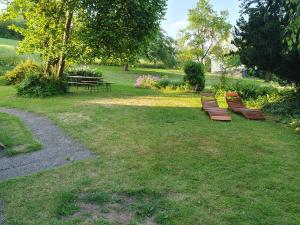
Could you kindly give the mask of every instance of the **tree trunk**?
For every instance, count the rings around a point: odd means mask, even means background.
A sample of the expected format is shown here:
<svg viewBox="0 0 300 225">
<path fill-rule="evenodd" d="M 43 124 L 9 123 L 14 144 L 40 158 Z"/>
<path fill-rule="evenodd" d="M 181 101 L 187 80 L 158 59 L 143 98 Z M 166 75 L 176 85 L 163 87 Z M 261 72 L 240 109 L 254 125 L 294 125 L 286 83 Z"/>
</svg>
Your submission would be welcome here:
<svg viewBox="0 0 300 225">
<path fill-rule="evenodd" d="M 45 64 L 45 68 L 44 73 L 47 75 L 49 75 L 50 71 L 50 59 L 48 58 Z"/>
<path fill-rule="evenodd" d="M 50 73 L 51 62 L 51 58 L 50 54 L 51 56 L 52 46 L 52 41 L 51 44 L 49 40 L 48 52 L 47 59 L 46 59 L 44 71 L 45 75 L 49 75 Z"/>
<path fill-rule="evenodd" d="M 129 71 L 129 63 L 127 61 L 124 66 L 124 71 Z"/>
<path fill-rule="evenodd" d="M 265 82 L 270 82 L 271 80 L 271 75 L 272 75 L 270 71 L 267 71 L 265 74 Z"/>
<path fill-rule="evenodd" d="M 61 78 L 63 75 L 65 64 L 65 49 L 68 43 L 70 37 L 71 25 L 72 20 L 73 16 L 73 12 L 71 11 L 72 12 L 67 12 L 65 25 L 64 29 L 64 33 L 62 45 L 62 49 L 58 64 L 57 75 L 58 78 Z"/>
</svg>

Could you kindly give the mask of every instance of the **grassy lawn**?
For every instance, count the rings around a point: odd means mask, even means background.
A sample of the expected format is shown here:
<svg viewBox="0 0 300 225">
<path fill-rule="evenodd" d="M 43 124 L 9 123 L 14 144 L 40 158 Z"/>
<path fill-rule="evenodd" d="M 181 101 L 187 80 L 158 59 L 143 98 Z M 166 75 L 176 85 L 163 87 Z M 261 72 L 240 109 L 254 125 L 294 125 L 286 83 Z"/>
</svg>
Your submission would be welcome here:
<svg viewBox="0 0 300 225">
<path fill-rule="evenodd" d="M 17 52 L 18 41 L 16 40 L 7 39 L 3 38 L 0 38 L 0 76 L 4 75 L 4 73 L 8 70 L 9 70 L 13 69 L 15 65 L 19 63 L 20 61 L 28 59 L 32 59 L 39 60 L 38 56 L 34 55 L 27 54 L 21 55 L 17 55 L 16 50 Z"/>
<path fill-rule="evenodd" d="M 16 56 L 16 50 L 18 42 L 19 41 L 9 39 L 1 38 L 0 39 L 0 49 L 1 47 L 0 57 Z"/>
<path fill-rule="evenodd" d="M 1 142 L 7 147 L 6 151 L 6 155 L 11 156 L 13 156 L 17 154 L 26 153 L 33 151 L 35 151 L 41 149 L 41 145 L 35 140 L 33 138 L 30 132 L 19 119 L 13 117 L 6 114 L 0 113 L 0 128 L 1 126 L 0 135 L 0 142 Z"/>
<path fill-rule="evenodd" d="M 13 107 L 46 115 L 73 137 L 86 145 L 96 155 L 91 159 L 70 164 L 62 168 L 47 171 L 27 177 L 19 178 L 0 183 L 0 197 L 5 203 L 5 211 L 8 225 L 42 225 L 117 224 L 116 220 L 123 224 L 199 224 L 216 225 L 246 224 L 265 225 L 300 224 L 299 212 L 300 184 L 300 172 L 299 136 L 291 130 L 273 122 L 249 121 L 233 113 L 233 121 L 229 123 L 212 122 L 200 108 L 200 97 L 192 93 L 164 92 L 153 90 L 143 90 L 134 88 L 135 79 L 140 74 L 166 74 L 172 79 L 181 79 L 183 75 L 180 71 L 170 71 L 134 68 L 129 72 L 123 72 L 120 68 L 91 66 L 103 72 L 105 80 L 115 82 L 111 94 L 104 91 L 91 93 L 87 91 L 72 89 L 68 95 L 41 99 L 27 99 L 16 97 L 14 88 L 0 85 L 0 106 Z M 216 76 L 211 75 L 207 77 L 209 86 L 216 81 Z"/>
<path fill-rule="evenodd" d="M 124 202 L 133 201 L 132 208 L 124 206 L 120 209 L 131 212 L 133 223 L 144 223 L 149 216 L 159 224 L 299 224 L 300 163 L 299 150 L 300 138 L 291 130 L 270 122 L 248 121 L 234 114 L 232 123 L 224 123 L 212 122 L 200 109 L 199 97 L 195 94 L 181 93 L 168 93 L 151 90 L 140 90 L 133 87 L 135 78 L 140 73 L 139 69 L 126 73 L 117 68 L 102 67 L 98 69 L 104 72 L 105 79 L 116 83 L 113 87 L 113 92 L 90 93 L 83 90 L 73 91 L 66 96 L 42 99 L 26 99 L 15 97 L 15 88 L 0 86 L 0 106 L 14 107 L 47 115 L 67 132 L 90 148 L 96 154 L 95 158 L 31 176 L 0 183 L 0 195 L 6 204 L 6 213 L 9 224 L 82 224 L 93 215 L 92 210 L 82 209 L 82 202 L 92 202 L 109 211 L 108 202 L 115 198 Z M 102 221 L 100 212 L 96 220 L 86 224 L 109 224 Z M 174 78 L 182 75 L 175 73 Z M 77 210 L 81 212 L 71 216 Z M 91 196 L 88 201 L 85 196 Z"/>
</svg>

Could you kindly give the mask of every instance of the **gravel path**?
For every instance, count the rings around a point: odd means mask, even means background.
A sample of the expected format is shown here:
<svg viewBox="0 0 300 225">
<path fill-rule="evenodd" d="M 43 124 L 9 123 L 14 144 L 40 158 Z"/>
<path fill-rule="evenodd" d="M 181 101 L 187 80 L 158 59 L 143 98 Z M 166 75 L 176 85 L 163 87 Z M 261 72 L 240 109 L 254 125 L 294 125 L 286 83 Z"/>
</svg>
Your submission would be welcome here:
<svg viewBox="0 0 300 225">
<path fill-rule="evenodd" d="M 92 156 L 92 153 L 82 145 L 66 134 L 62 130 L 56 126 L 47 118 L 33 113 L 25 112 L 14 109 L 9 109 L 0 107 L 0 112 L 6 113 L 20 118 L 27 126 L 31 130 L 33 135 L 39 142 L 43 144 L 43 148 L 42 150 L 13 157 L 6 157 L 0 154 L 0 181 L 15 177 L 28 175 L 47 169 L 58 167 L 70 162 L 73 160 L 80 160 Z"/>
<path fill-rule="evenodd" d="M 4 152 L 0 152 L 0 181 L 15 177 L 28 175 L 47 169 L 58 167 L 71 162 L 71 160 L 80 160 L 92 156 L 92 153 L 79 143 L 66 134 L 59 128 L 52 123 L 48 118 L 32 113 L 25 112 L 13 109 L 1 108 L 0 106 L 0 112 L 6 113 L 20 118 L 27 126 L 31 130 L 33 135 L 39 142 L 43 144 L 43 149 L 39 151 L 12 157 L 5 157 Z M 0 198 L 0 225 L 5 225 L 4 210 L 4 205 Z"/>
</svg>

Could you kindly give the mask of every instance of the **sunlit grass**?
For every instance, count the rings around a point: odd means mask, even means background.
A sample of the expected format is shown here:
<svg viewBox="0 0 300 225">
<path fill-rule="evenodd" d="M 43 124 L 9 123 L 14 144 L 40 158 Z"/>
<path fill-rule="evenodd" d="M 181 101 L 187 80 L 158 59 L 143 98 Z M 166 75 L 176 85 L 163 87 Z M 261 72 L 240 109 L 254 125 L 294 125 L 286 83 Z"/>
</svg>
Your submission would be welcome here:
<svg viewBox="0 0 300 225">
<path fill-rule="evenodd" d="M 85 101 L 81 104 L 96 105 L 100 105 L 109 107 L 110 106 L 134 106 L 155 107 L 178 107 L 189 108 L 193 107 L 198 108 L 200 107 L 200 103 L 199 98 L 195 97 L 196 98 L 182 97 L 156 97 L 144 96 L 146 97 L 118 98 L 109 98 L 101 99 L 97 100 Z"/>
<path fill-rule="evenodd" d="M 4 200 L 7 224 L 58 225 L 70 225 L 93 224 L 93 218 L 88 215 L 86 220 L 79 218 L 72 220 L 56 214 L 62 207 L 62 197 L 74 192 L 83 195 L 90 193 L 110 193 L 114 195 L 121 193 L 148 193 L 148 196 L 163 196 L 164 203 L 151 205 L 157 224 L 205 224 L 209 225 L 248 224 L 266 225 L 283 224 L 292 225 L 300 224 L 299 212 L 300 174 L 299 136 L 291 130 L 270 121 L 249 121 L 238 115 L 232 114 L 232 123 L 212 122 L 200 107 L 200 97 L 194 93 L 147 90 L 134 88 L 135 79 L 140 74 L 149 73 L 166 74 L 171 79 L 181 80 L 184 74 L 179 71 L 150 70 L 134 68 L 129 72 L 125 72 L 119 67 L 90 66 L 104 73 L 105 80 L 114 82 L 113 91 L 108 93 L 104 90 L 92 93 L 87 90 L 72 88 L 68 95 L 41 99 L 26 99 L 15 96 L 15 88 L 3 86 L 0 81 L 0 106 L 13 107 L 46 115 L 66 132 L 88 147 L 94 153 L 94 157 L 83 162 L 77 162 L 61 168 L 43 172 L 39 174 L 0 183 L 0 198 Z M 207 81 L 208 87 L 218 81 L 218 76 L 208 74 Z M 219 102 L 225 101 L 220 97 Z"/>
</svg>

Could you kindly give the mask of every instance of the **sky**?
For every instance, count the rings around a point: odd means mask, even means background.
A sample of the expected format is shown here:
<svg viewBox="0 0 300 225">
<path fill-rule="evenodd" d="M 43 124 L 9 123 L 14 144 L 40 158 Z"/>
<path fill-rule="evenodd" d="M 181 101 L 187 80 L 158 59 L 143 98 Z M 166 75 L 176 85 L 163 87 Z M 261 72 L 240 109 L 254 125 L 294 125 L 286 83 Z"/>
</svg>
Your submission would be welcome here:
<svg viewBox="0 0 300 225">
<path fill-rule="evenodd" d="M 176 38 L 179 30 L 183 28 L 187 25 L 187 18 L 188 10 L 196 6 L 197 0 L 168 0 L 168 8 L 166 18 L 162 23 L 162 28 L 172 37 Z M 239 0 L 210 0 L 214 10 L 219 11 L 224 10 L 228 10 L 230 14 L 229 21 L 232 25 L 235 25 L 237 20 L 239 17 Z"/>
<path fill-rule="evenodd" d="M 165 20 L 162 23 L 162 28 L 167 32 L 170 37 L 176 38 L 179 30 L 183 28 L 187 25 L 187 18 L 188 10 L 195 7 L 197 0 L 168 0 L 168 8 Z M 228 10 L 230 14 L 229 22 L 234 26 L 239 16 L 239 0 L 209 0 L 213 6 L 214 10 L 220 11 L 221 10 Z M 1 0 L 0 1 L 0 9 L 1 7 Z"/>
</svg>

